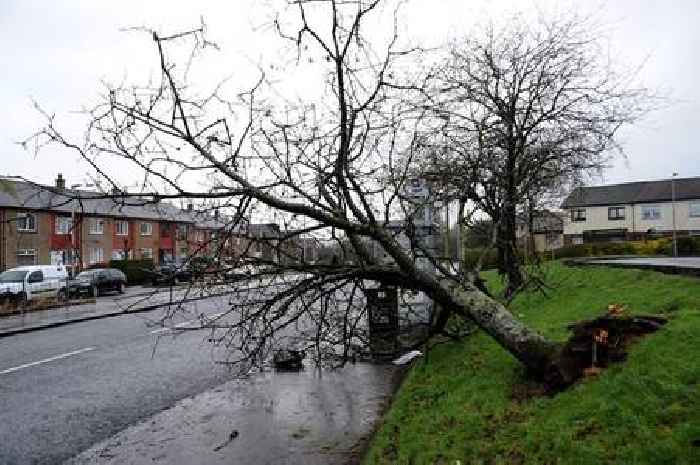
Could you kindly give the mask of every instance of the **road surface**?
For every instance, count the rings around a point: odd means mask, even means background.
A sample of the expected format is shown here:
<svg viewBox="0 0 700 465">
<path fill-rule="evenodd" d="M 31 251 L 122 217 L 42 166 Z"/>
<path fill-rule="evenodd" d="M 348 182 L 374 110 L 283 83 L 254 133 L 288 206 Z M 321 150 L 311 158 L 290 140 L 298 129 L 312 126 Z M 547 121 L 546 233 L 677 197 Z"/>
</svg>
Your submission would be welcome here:
<svg viewBox="0 0 700 465">
<path fill-rule="evenodd" d="M 59 463 L 101 440 L 138 421 L 173 405 L 179 400 L 221 384 L 230 378 L 226 369 L 215 363 L 215 357 L 202 332 L 190 332 L 167 338 L 162 328 L 149 326 L 149 320 L 156 320 L 164 310 L 158 310 L 148 313 L 96 320 L 0 339 L 0 410 L 2 414 L 0 425 L 0 464 Z M 210 314 L 220 311 L 221 301 L 216 298 L 191 304 L 192 310 Z"/>
<path fill-rule="evenodd" d="M 219 418 L 220 424 L 228 426 L 232 418 L 244 434 L 237 448 L 226 448 L 211 460 L 224 460 L 216 463 L 246 463 L 254 457 L 264 458 L 264 463 L 279 463 L 280 456 L 298 463 L 298 457 L 310 457 L 304 447 L 317 445 L 333 436 L 331 443 L 348 448 L 370 432 L 380 410 L 378 406 L 391 394 L 392 371 L 382 367 L 367 367 L 324 378 L 279 376 L 269 373 L 248 381 L 235 380 L 225 367 L 215 362 L 225 357 L 207 342 L 207 331 L 176 333 L 155 325 L 165 310 L 159 310 L 81 322 L 0 339 L 0 465 L 56 464 L 75 457 L 76 463 L 107 463 L 100 444 L 109 444 L 114 451 L 111 456 L 124 459 L 121 463 L 134 463 L 136 456 L 128 457 L 135 450 L 141 450 L 147 461 L 167 457 L 157 449 L 180 434 L 182 447 L 167 459 L 186 464 L 194 450 L 213 452 L 206 438 L 219 440 L 218 433 L 210 438 L 210 426 L 206 430 L 183 427 L 189 418 Z M 197 314 L 215 316 L 225 309 L 228 297 L 214 297 L 187 304 L 188 314 L 179 316 L 172 324 L 180 327 L 198 325 Z M 183 402 L 201 405 L 199 416 L 187 417 L 177 413 Z M 168 435 L 154 436 L 152 444 L 143 438 L 149 424 L 156 424 Z M 284 453 L 289 444 L 294 444 L 296 455 Z M 270 408 L 259 408 L 261 403 L 277 406 L 271 414 Z M 216 391 L 226 393 L 226 399 L 217 398 Z M 317 426 L 308 430 L 297 422 Z M 336 453 L 333 449 L 323 448 L 323 454 Z M 302 436 L 312 443 L 297 442 Z M 319 463 L 330 463 L 320 455 Z M 113 445 L 126 444 L 120 450 Z"/>
<path fill-rule="evenodd" d="M 631 267 L 635 266 L 644 267 L 674 267 L 683 268 L 700 269 L 700 257 L 650 257 L 646 258 L 640 257 L 630 257 L 628 258 L 602 259 L 589 259 L 587 263 L 597 264 L 620 265 L 626 265 Z"/>
</svg>

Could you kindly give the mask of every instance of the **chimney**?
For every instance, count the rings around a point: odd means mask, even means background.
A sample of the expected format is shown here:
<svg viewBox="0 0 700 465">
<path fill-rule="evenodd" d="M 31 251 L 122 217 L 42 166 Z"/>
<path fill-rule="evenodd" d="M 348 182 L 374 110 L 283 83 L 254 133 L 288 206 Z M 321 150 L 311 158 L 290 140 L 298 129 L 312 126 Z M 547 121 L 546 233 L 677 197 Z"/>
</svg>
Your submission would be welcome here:
<svg viewBox="0 0 700 465">
<path fill-rule="evenodd" d="M 58 189 L 65 189 L 66 184 L 64 179 L 61 173 L 58 173 L 58 174 L 55 181 L 55 187 Z"/>
</svg>

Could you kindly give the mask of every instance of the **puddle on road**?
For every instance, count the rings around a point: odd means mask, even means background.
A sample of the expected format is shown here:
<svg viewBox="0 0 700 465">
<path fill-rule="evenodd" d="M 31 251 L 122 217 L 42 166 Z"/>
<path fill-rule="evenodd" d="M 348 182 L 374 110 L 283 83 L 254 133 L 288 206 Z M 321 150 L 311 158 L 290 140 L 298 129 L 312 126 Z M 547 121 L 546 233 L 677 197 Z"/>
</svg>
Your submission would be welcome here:
<svg viewBox="0 0 700 465">
<path fill-rule="evenodd" d="M 71 464 L 151 464 L 156 463 L 179 464 L 204 463 L 210 464 L 253 463 L 328 465 L 348 463 L 349 458 L 357 455 L 390 397 L 398 373 L 394 367 L 360 364 L 333 371 L 319 371 L 311 369 L 296 373 L 261 373 L 249 379 L 231 381 L 215 389 L 184 400 L 172 408 L 127 429 L 67 462 Z"/>
</svg>

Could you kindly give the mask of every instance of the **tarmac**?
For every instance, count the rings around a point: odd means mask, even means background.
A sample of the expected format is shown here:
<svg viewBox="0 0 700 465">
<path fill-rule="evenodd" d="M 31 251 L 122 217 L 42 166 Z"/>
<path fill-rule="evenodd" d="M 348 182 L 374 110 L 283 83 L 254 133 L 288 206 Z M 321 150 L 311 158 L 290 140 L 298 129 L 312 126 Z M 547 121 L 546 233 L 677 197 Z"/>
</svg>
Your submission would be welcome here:
<svg viewBox="0 0 700 465">
<path fill-rule="evenodd" d="M 644 269 L 649 270 L 672 274 L 686 275 L 700 277 L 700 257 L 639 257 L 617 256 L 615 257 L 589 258 L 573 259 L 566 261 L 570 264 L 575 265 L 600 265 L 624 268 Z"/>
<path fill-rule="evenodd" d="M 379 419 L 389 404 L 401 370 L 391 366 L 357 364 L 333 371 L 322 371 L 310 368 L 297 373 L 261 373 L 245 380 L 233 380 L 214 389 L 184 400 L 173 407 L 129 428 L 94 446 L 68 461 L 64 465 L 143 465 L 157 463 L 176 465 L 206 464 L 211 465 L 237 464 L 278 465 L 344 465 L 359 464 Z"/>
<path fill-rule="evenodd" d="M 246 378 L 231 380 L 182 400 L 96 443 L 69 460 L 68 464 L 134 465 L 158 463 L 180 465 L 198 463 L 215 464 L 270 464 L 347 465 L 359 463 L 375 428 L 388 405 L 405 369 L 392 366 L 358 363 L 334 371 L 318 370 L 311 366 L 299 372 L 262 372 Z M 200 300 L 212 297 L 195 295 L 185 287 L 162 289 L 130 287 L 125 294 L 99 297 L 97 301 L 0 318 L 0 337 L 45 330 L 49 328 L 150 310 L 168 305 L 179 299 Z M 90 355 L 67 358 L 61 362 L 86 363 L 94 357 L 112 354 L 107 348 L 93 350 Z M 118 322 L 126 324 L 133 319 L 117 318 L 108 327 L 121 334 Z M 117 370 L 116 364 L 97 362 L 92 364 L 103 370 Z M 57 331 L 27 335 L 44 340 Z M 85 376 L 80 379 L 95 379 L 102 383 L 103 375 Z M 134 367 L 129 379 L 143 377 Z M 136 350 L 131 341 L 126 347 L 132 352 Z M 171 343 L 182 342 L 182 338 L 173 338 Z M 162 360 L 154 360 L 158 368 L 163 364 Z M 68 325 L 59 332 L 69 331 Z M 10 337 L 3 342 L 15 341 Z"/>
</svg>

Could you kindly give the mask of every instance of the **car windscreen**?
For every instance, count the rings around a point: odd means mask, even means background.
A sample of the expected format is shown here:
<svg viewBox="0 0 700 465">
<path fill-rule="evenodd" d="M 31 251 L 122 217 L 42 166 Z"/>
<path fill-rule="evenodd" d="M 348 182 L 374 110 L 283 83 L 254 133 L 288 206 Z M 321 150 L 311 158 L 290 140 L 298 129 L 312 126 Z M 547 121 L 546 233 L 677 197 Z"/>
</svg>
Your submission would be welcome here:
<svg viewBox="0 0 700 465">
<path fill-rule="evenodd" d="M 109 271 L 113 279 L 122 280 L 120 279 L 125 279 L 125 275 L 119 270 L 115 269 L 110 269 Z"/>
<path fill-rule="evenodd" d="M 76 279 L 81 280 L 91 280 L 95 272 L 93 271 L 85 271 L 80 273 L 76 276 Z"/>
<path fill-rule="evenodd" d="M 19 282 L 23 282 L 28 272 L 29 271 L 25 271 L 16 270 L 12 271 L 7 271 L 0 274 L 0 283 Z"/>
</svg>

